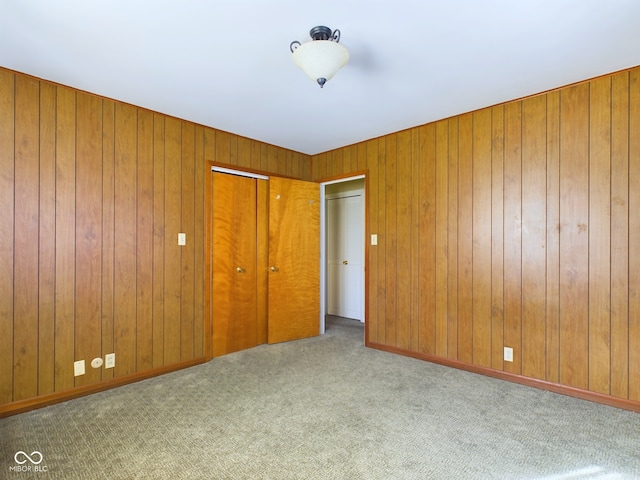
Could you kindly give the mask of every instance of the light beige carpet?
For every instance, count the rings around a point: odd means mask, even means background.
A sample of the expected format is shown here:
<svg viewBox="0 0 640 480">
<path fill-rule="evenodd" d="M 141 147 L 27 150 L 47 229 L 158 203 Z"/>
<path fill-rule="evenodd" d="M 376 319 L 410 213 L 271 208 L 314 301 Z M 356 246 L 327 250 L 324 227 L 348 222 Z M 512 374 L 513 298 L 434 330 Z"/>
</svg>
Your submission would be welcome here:
<svg viewBox="0 0 640 480">
<path fill-rule="evenodd" d="M 558 479 L 640 479 L 640 414 L 621 410 L 375 350 L 364 348 L 362 323 L 334 318 L 324 336 L 284 344 L 266 345 L 222 357 L 199 366 L 28 413 L 0 420 L 0 478 L 94 479 Z M 18 466 L 32 466 L 32 472 L 16 471 Z M 47 471 L 34 472 L 36 466 Z"/>
</svg>

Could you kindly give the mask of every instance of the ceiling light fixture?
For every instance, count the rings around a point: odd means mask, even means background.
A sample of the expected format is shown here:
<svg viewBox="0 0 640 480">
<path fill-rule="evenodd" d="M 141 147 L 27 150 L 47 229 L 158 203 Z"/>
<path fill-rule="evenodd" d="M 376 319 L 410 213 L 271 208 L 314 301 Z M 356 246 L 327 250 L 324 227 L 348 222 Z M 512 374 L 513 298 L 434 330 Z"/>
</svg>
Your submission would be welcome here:
<svg viewBox="0 0 640 480">
<path fill-rule="evenodd" d="M 348 62 L 349 58 L 348 50 L 343 46 L 339 44 L 340 36 L 340 30 L 337 29 L 333 31 L 329 28 L 325 26 L 317 26 L 311 29 L 310 35 L 313 41 L 302 44 L 297 41 L 293 41 L 290 45 L 294 63 L 300 68 L 313 80 L 317 81 L 321 88 L 329 80 Z"/>
</svg>

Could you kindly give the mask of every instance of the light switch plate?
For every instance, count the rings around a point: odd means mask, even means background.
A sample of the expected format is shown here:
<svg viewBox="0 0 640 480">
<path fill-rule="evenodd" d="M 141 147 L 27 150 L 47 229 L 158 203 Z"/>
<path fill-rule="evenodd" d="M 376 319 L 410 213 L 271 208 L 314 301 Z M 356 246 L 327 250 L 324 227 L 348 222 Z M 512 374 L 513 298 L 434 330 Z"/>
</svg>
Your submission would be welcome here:
<svg viewBox="0 0 640 480">
<path fill-rule="evenodd" d="M 371 234 L 371 245 L 377 245 L 378 243 L 378 241 L 377 234 Z"/>
</svg>

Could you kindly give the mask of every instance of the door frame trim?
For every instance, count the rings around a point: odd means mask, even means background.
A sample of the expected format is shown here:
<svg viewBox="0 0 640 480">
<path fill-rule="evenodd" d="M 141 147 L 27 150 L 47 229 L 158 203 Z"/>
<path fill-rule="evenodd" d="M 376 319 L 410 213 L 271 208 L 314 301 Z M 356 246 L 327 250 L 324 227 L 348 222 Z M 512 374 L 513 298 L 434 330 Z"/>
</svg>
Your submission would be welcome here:
<svg viewBox="0 0 640 480">
<path fill-rule="evenodd" d="M 211 167 L 211 171 L 214 172 L 224 173 L 257 179 L 268 180 L 269 176 L 252 172 L 241 170 L 233 169 L 212 165 Z"/>
<path fill-rule="evenodd" d="M 367 171 L 356 172 L 343 176 L 317 180 L 320 185 L 320 296 L 320 334 L 325 334 L 325 323 L 327 294 L 326 287 L 327 274 L 326 237 L 326 187 L 333 184 L 349 182 L 355 180 L 364 179 L 364 278 L 363 289 L 365 336 L 365 345 L 368 340 L 368 247 L 368 192 Z"/>
</svg>

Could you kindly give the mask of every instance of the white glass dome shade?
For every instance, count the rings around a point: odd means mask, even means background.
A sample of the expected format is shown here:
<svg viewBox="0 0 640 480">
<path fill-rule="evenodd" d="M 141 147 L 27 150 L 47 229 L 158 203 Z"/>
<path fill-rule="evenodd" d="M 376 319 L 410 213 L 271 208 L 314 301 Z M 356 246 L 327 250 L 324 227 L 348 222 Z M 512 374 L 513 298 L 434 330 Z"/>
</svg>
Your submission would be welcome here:
<svg viewBox="0 0 640 480">
<path fill-rule="evenodd" d="M 291 44 L 291 48 L 294 63 L 305 72 L 307 76 L 318 83 L 321 87 L 337 73 L 349 60 L 349 53 L 347 49 L 339 43 L 340 33 L 339 29 L 332 32 L 328 27 L 321 26 L 312 28 L 310 34 L 313 40 L 309 42 L 302 44 L 296 41 Z"/>
</svg>

